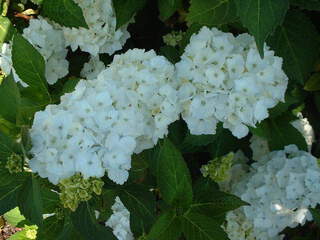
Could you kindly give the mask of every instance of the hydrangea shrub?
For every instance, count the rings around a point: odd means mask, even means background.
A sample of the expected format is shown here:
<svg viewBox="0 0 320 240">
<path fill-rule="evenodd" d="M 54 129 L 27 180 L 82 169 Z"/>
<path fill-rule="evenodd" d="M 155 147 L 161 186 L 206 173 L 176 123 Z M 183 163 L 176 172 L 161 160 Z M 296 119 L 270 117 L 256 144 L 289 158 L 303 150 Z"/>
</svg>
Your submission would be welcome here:
<svg viewBox="0 0 320 240">
<path fill-rule="evenodd" d="M 17 229 L 9 239 L 76 240 L 264 240 L 296 239 L 314 240 L 320 237 L 320 170 L 319 155 L 320 69 L 319 0 L 268 0 L 262 1 L 234 0 L 7 0 L 0 3 L 0 215 L 5 225 Z"/>
</svg>

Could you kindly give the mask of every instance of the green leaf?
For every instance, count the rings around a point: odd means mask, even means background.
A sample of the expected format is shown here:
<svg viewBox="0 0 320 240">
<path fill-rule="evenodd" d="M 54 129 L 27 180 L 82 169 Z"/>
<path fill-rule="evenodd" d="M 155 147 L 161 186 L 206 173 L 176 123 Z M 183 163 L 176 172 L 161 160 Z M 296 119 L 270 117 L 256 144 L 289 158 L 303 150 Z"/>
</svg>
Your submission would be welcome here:
<svg viewBox="0 0 320 240">
<path fill-rule="evenodd" d="M 140 10 L 145 6 L 146 0 L 113 0 L 113 4 L 116 15 L 117 22 L 116 27 L 117 29 L 126 24 L 130 21 L 136 12 Z"/>
<path fill-rule="evenodd" d="M 320 2 L 315 0 L 290 0 L 290 4 L 296 6 L 300 7 L 298 8 L 314 11 L 320 11 Z"/>
<path fill-rule="evenodd" d="M 148 159 L 148 155 L 146 151 L 144 151 L 138 154 L 135 154 L 132 156 L 131 167 L 129 174 L 129 177 L 128 182 L 142 182 L 145 178 L 148 172 L 148 166 L 149 168 Z"/>
<path fill-rule="evenodd" d="M 18 177 L 15 175 L 10 174 L 7 170 L 3 169 L 0 169 L 0 215 L 2 215 L 14 208 L 18 205 L 17 200 L 17 195 L 23 185 L 23 177 Z"/>
<path fill-rule="evenodd" d="M 28 240 L 32 239 L 26 234 L 30 234 L 31 231 L 31 234 L 36 235 L 37 229 L 38 227 L 35 225 L 31 225 L 33 226 L 24 226 L 24 229 L 21 231 L 14 233 L 16 234 L 11 235 L 9 239 L 7 240 Z"/>
<path fill-rule="evenodd" d="M 20 93 L 16 83 L 13 78 L 12 74 L 11 74 L 3 80 L 3 81 L 0 85 L 0 103 L 1 101 L 0 115 L 5 119 L 12 122 L 12 123 L 16 123 L 16 120 L 19 112 L 20 102 Z"/>
<path fill-rule="evenodd" d="M 170 204 L 181 207 L 188 207 L 192 202 L 193 195 L 192 191 L 191 180 L 190 174 L 186 164 L 181 154 L 171 142 L 166 138 L 163 143 L 160 147 L 159 158 L 158 163 L 157 180 L 160 191 L 163 198 L 168 204 Z"/>
<path fill-rule="evenodd" d="M 283 67 L 290 80 L 299 83 L 303 85 L 313 68 L 313 65 L 318 55 L 319 49 L 319 34 L 310 20 L 302 13 L 298 11 L 292 11 L 288 13 L 283 25 L 279 27 L 268 41 L 268 43 L 272 48 L 276 54 L 284 59 L 284 63 Z"/>
<path fill-rule="evenodd" d="M 13 33 L 15 30 L 12 25 L 10 21 L 7 17 L 1 16 L 0 17 L 0 45 L 5 42 L 11 40 Z"/>
<path fill-rule="evenodd" d="M 18 195 L 18 205 L 21 212 L 25 217 L 33 223 L 38 224 L 36 225 L 41 225 L 43 220 L 42 213 L 43 215 L 43 205 L 41 195 L 40 186 L 38 180 L 33 176 L 28 178 L 27 178 L 22 187 Z"/>
<path fill-rule="evenodd" d="M 19 222 L 23 221 L 24 219 L 25 221 L 25 217 L 23 215 L 22 216 L 18 207 L 15 208 L 4 214 L 4 217 L 7 222 L 12 226 L 17 226 Z"/>
<path fill-rule="evenodd" d="M 175 47 L 169 46 L 164 46 L 160 48 L 160 54 L 166 57 L 170 62 L 174 64 L 175 63 L 177 63 L 180 59 L 179 52 Z"/>
<path fill-rule="evenodd" d="M 194 212 L 190 211 L 183 215 L 183 219 L 182 223 L 184 236 L 185 236 L 187 240 L 228 240 L 227 234 L 224 232 L 220 226 L 221 225 L 211 218 Z"/>
<path fill-rule="evenodd" d="M 6 161 L 9 156 L 13 153 L 18 152 L 18 148 L 20 147 L 18 143 L 11 137 L 4 133 L 0 132 L 0 160 L 5 161 Z"/>
<path fill-rule="evenodd" d="M 59 219 L 55 216 L 52 216 L 45 219 L 42 226 L 39 227 L 37 235 L 37 240 L 83 240 L 83 237 L 79 234 L 77 232 L 72 223 L 69 215 L 65 215 L 64 219 Z"/>
<path fill-rule="evenodd" d="M 39 99 L 43 99 L 50 103 L 50 95 L 47 88 L 47 82 L 45 76 L 45 62 L 43 57 L 27 40 L 18 33 L 14 35 L 13 41 L 12 52 L 12 56 L 13 66 L 17 73 L 19 77 L 33 89 L 35 95 L 39 97 Z"/>
<path fill-rule="evenodd" d="M 216 139 L 215 135 L 193 135 L 189 133 L 188 133 L 184 139 L 181 146 L 182 152 L 186 153 L 191 152 L 197 152 L 201 147 L 209 145 L 209 144 L 214 142 Z"/>
<path fill-rule="evenodd" d="M 215 191 L 212 195 L 208 195 L 202 200 L 195 201 L 191 206 L 191 211 L 194 211 L 203 215 L 205 215 L 209 217 L 218 217 L 232 210 L 236 209 L 240 207 L 248 204 L 236 196 L 226 193 L 219 191 Z"/>
<path fill-rule="evenodd" d="M 166 212 L 160 216 L 152 227 L 152 228 L 150 232 L 147 237 L 147 240 L 174 240 L 179 239 L 180 235 L 182 234 L 182 230 L 181 221 L 174 211 L 170 211 Z"/>
<path fill-rule="evenodd" d="M 176 10 L 182 7 L 182 0 L 158 0 L 158 5 L 160 13 L 160 18 L 162 21 L 166 20 L 173 15 Z"/>
<path fill-rule="evenodd" d="M 232 151 L 239 149 L 239 147 L 245 139 L 240 140 L 233 136 L 231 132 L 227 129 L 218 126 L 214 141 L 210 144 L 209 143 L 208 149 L 211 155 L 212 159 L 223 156 L 227 154 Z"/>
<path fill-rule="evenodd" d="M 289 9 L 289 0 L 235 0 L 237 7 L 237 12 L 243 25 L 248 28 L 249 31 L 255 38 L 256 43 L 262 59 L 264 55 L 264 44 L 268 36 L 273 33 L 277 26 L 281 25 L 288 9 Z"/>
<path fill-rule="evenodd" d="M 186 19 L 189 24 L 196 23 L 203 25 L 210 26 L 217 26 L 225 24 L 231 22 L 235 21 L 237 18 L 235 0 L 191 0 L 191 4 L 189 10 L 189 12 Z"/>
<path fill-rule="evenodd" d="M 47 187 L 46 186 L 42 186 L 44 187 L 41 187 L 41 194 L 43 205 L 43 213 L 45 213 L 47 214 L 55 212 L 58 207 L 59 207 L 60 203 L 59 195 L 58 194 Z"/>
<path fill-rule="evenodd" d="M 315 208 L 311 208 L 309 209 L 311 213 L 314 220 L 318 227 L 320 227 L 320 210 Z"/>
<path fill-rule="evenodd" d="M 62 94 L 69 93 L 73 91 L 80 80 L 79 78 L 72 77 L 68 79 L 63 86 L 62 93 Z"/>
<path fill-rule="evenodd" d="M 320 89 L 320 73 L 316 73 L 312 75 L 306 83 L 304 87 L 305 90 L 308 91 L 319 91 Z"/>
<path fill-rule="evenodd" d="M 66 27 L 73 27 L 77 28 L 79 27 L 88 28 L 88 26 L 83 15 L 82 9 L 72 0 L 43 0 L 42 9 L 42 10 L 41 14 L 46 17 Z"/>
<path fill-rule="evenodd" d="M 130 223 L 131 229 L 135 237 L 138 237 L 144 233 L 148 232 L 155 220 L 156 206 L 156 200 L 154 195 L 150 192 L 148 187 L 141 185 L 135 184 L 122 189 L 121 190 L 118 195 L 123 203 L 130 212 Z"/>
<path fill-rule="evenodd" d="M 37 240 L 56 240 L 59 238 L 57 237 L 63 230 L 64 224 L 63 220 L 58 219 L 56 216 L 52 216 L 45 219 L 42 226 L 40 226 L 37 235 Z"/>
<path fill-rule="evenodd" d="M 87 239 L 103 240 L 107 239 L 114 240 L 118 239 L 112 234 L 111 228 L 100 225 L 96 220 L 95 215 L 93 210 L 90 206 L 88 202 L 86 202 L 79 205 L 79 206 L 76 211 L 77 212 L 72 213 L 71 216 L 72 223 L 76 230 Z"/>
<path fill-rule="evenodd" d="M 307 151 L 307 145 L 305 139 L 301 133 L 295 128 L 290 124 L 291 119 L 288 120 L 288 116 L 279 116 L 281 117 L 271 119 L 267 119 L 263 121 L 255 128 L 251 128 L 251 130 L 254 134 L 267 139 L 271 151 L 284 149 L 284 147 L 288 145 L 293 144 L 297 145 L 299 149 Z"/>
</svg>

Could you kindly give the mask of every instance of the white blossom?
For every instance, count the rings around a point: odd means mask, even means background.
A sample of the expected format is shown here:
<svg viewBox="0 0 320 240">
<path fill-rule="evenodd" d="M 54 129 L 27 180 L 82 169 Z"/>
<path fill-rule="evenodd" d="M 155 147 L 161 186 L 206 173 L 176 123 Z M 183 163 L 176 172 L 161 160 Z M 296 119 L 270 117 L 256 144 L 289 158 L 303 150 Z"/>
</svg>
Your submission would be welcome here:
<svg viewBox="0 0 320 240">
<path fill-rule="evenodd" d="M 75 91 L 62 96 L 60 105 L 48 105 L 45 110 L 36 113 L 33 125 L 30 133 L 33 144 L 31 152 L 34 156 L 29 163 L 32 170 L 39 173 L 41 177 L 47 178 L 56 185 L 60 180 L 72 176 L 79 171 L 85 178 L 92 177 L 102 177 L 106 171 L 110 179 L 119 184 L 123 184 L 128 178 L 128 172 L 131 167 L 131 155 L 152 147 L 157 143 L 158 139 L 164 137 L 168 132 L 168 125 L 178 119 L 180 111 L 179 105 L 177 105 L 177 85 L 174 80 L 174 66 L 163 57 L 156 55 L 154 51 L 145 52 L 144 50 L 134 49 L 122 55 L 116 55 L 110 66 L 99 74 L 97 78 L 88 81 L 82 80 L 77 84 Z"/>
<path fill-rule="evenodd" d="M 67 50 L 64 45 L 65 43 L 62 31 L 56 29 L 51 25 L 43 18 L 39 17 L 38 19 L 31 19 L 28 27 L 23 30 L 23 37 L 31 43 L 39 52 L 43 57 L 45 61 L 45 76 L 48 83 L 52 84 L 56 83 L 58 79 L 62 78 L 68 74 L 69 62 L 65 59 L 67 55 Z M 12 47 L 11 44 L 7 44 L 3 44 L 2 49 L 0 56 L 0 66 L 6 75 L 9 75 L 12 70 L 14 78 L 16 82 L 20 82 L 23 87 L 29 86 L 22 81 L 13 68 L 11 54 Z"/>
<path fill-rule="evenodd" d="M 267 238 L 263 237 L 252 238 L 257 240 L 272 239 L 277 237 L 279 233 L 287 227 L 295 227 L 300 224 L 302 225 L 308 220 L 313 220 L 308 208 L 313 208 L 320 203 L 320 169 L 317 162 L 317 159 L 308 153 L 303 151 L 299 151 L 295 145 L 288 145 L 284 150 L 272 152 L 266 155 L 257 162 L 253 163 L 251 171 L 233 186 L 231 192 L 250 204 L 250 206 L 244 206 L 239 209 L 244 219 L 250 223 L 254 232 L 266 234 Z M 229 219 L 227 225 L 233 226 L 235 224 Z M 234 233 L 232 229 L 231 235 Z"/>
<path fill-rule="evenodd" d="M 176 64 L 177 72 L 177 77 L 180 83 L 179 94 L 179 98 L 183 106 L 182 116 L 187 123 L 191 133 L 196 135 L 205 134 L 214 134 L 216 130 L 216 124 L 222 121 L 224 127 L 230 129 L 233 134 L 240 139 L 248 134 L 248 126 L 254 127 L 259 122 L 268 117 L 268 109 L 273 107 L 280 101 L 284 101 L 284 96 L 287 85 L 287 78 L 285 74 L 282 70 L 282 59 L 273 55 L 275 54 L 265 45 L 264 52 L 264 58 L 261 59 L 255 43 L 254 38 L 246 34 L 242 34 L 236 37 L 229 33 L 224 33 L 214 28 L 210 29 L 203 27 L 198 34 L 193 35 L 182 56 L 181 61 Z"/>
<path fill-rule="evenodd" d="M 102 72 L 105 68 L 105 64 L 101 61 L 100 60 L 99 56 L 91 56 L 88 62 L 84 64 L 80 74 L 82 78 L 88 79 L 96 79 L 100 72 Z"/>
<path fill-rule="evenodd" d="M 75 28 L 61 27 L 63 31 L 66 42 L 66 46 L 70 46 L 74 52 L 79 46 L 81 50 L 89 53 L 94 56 L 96 56 L 100 53 L 107 53 L 111 55 L 118 50 L 120 50 L 130 36 L 129 32 L 126 30 L 128 23 L 116 30 L 116 18 L 112 3 L 112 0 L 74 0 L 79 5 L 83 12 L 85 20 L 88 26 L 88 29 L 83 27 Z"/>
<path fill-rule="evenodd" d="M 111 208 L 113 212 L 113 213 L 107 221 L 106 221 L 105 225 L 112 228 L 113 229 L 113 233 L 117 238 L 119 240 L 134 240 L 133 235 L 130 228 L 130 213 L 126 208 L 121 201 L 119 197 L 116 197 L 114 205 Z"/>
</svg>

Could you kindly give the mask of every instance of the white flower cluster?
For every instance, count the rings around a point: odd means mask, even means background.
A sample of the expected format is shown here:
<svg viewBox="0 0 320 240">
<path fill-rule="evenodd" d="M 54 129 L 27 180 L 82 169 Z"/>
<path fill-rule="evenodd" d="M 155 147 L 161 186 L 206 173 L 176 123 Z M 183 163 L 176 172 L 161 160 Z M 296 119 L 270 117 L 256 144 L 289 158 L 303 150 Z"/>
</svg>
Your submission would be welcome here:
<svg viewBox="0 0 320 240">
<path fill-rule="evenodd" d="M 286 227 L 295 227 L 299 224 L 303 224 L 308 220 L 313 219 L 308 209 L 310 207 L 314 208 L 320 201 L 320 169 L 317 162 L 317 159 L 308 153 L 303 151 L 299 151 L 295 145 L 289 145 L 282 151 L 275 151 L 270 153 L 252 165 L 251 172 L 238 183 L 233 186 L 232 193 L 238 196 L 251 205 L 242 207 L 245 217 L 253 226 L 255 232 L 261 234 L 252 239 L 263 240 L 271 239 L 275 237 Z M 225 227 L 230 230 L 230 235 L 236 234 L 232 231 L 238 231 L 237 228 Z M 236 225 L 231 220 L 227 224 Z M 262 237 L 266 233 L 268 237 Z"/>
<path fill-rule="evenodd" d="M 85 20 L 89 28 L 74 28 L 62 27 L 67 46 L 70 46 L 74 52 L 79 46 L 81 50 L 89 53 L 92 55 L 96 56 L 100 53 L 104 53 L 113 54 L 115 51 L 120 50 L 130 36 L 129 32 L 126 29 L 128 25 L 125 25 L 116 30 L 116 16 L 112 4 L 112 0 L 74 0 L 81 8 L 83 12 Z"/>
<path fill-rule="evenodd" d="M 23 37 L 27 39 L 39 52 L 43 56 L 46 63 L 46 68 L 45 75 L 48 83 L 53 84 L 57 82 L 57 80 L 67 75 L 68 73 L 69 62 L 65 59 L 67 55 L 67 50 L 65 47 L 65 43 L 62 31 L 56 29 L 51 25 L 43 18 L 39 17 L 38 19 L 31 19 L 28 27 L 24 29 L 23 33 Z M 10 74 L 11 70 L 13 71 L 13 75 L 16 82 L 20 82 L 24 86 L 28 86 L 24 83 L 23 83 L 13 68 L 12 64 L 11 51 L 11 44 L 3 44 L 2 49 L 0 60 L 0 66 L 6 75 Z"/>
<path fill-rule="evenodd" d="M 105 68 L 105 64 L 101 61 L 100 60 L 99 56 L 91 56 L 89 60 L 89 62 L 85 63 L 82 69 L 80 74 L 82 78 L 88 79 L 88 80 L 97 78 L 97 77 L 101 71 L 102 72 Z"/>
<path fill-rule="evenodd" d="M 226 218 L 226 224 L 222 226 L 223 228 L 227 233 L 230 240 L 282 240 L 284 236 L 283 235 L 279 235 L 272 237 L 269 236 L 266 231 L 261 231 L 261 229 L 254 228 L 254 226 L 252 222 L 248 220 L 241 209 L 237 210 L 235 210 L 227 213 Z"/>
<path fill-rule="evenodd" d="M 79 171 L 85 178 L 92 177 L 102 177 L 106 170 L 110 179 L 119 184 L 123 184 L 128 179 L 128 171 L 131 167 L 131 155 L 151 147 L 168 132 L 168 125 L 179 118 L 180 109 L 176 106 L 177 98 L 177 93 L 173 79 L 174 67 L 164 57 L 156 55 L 154 51 L 144 52 L 144 50 L 134 49 L 122 55 L 115 56 L 113 63 L 94 80 L 87 81 L 81 80 L 76 87 L 74 92 L 62 96 L 60 105 L 50 105 L 43 111 L 36 113 L 34 122 L 30 133 L 33 144 L 31 152 L 34 156 L 30 161 L 29 165 L 34 172 L 38 172 L 41 177 L 47 177 L 52 183 L 57 184 L 60 180 L 71 176 Z"/>
<path fill-rule="evenodd" d="M 196 135 L 203 134 L 214 134 L 216 129 L 216 125 L 219 121 L 223 122 L 224 127 L 230 129 L 233 134 L 239 138 L 246 136 L 248 133 L 248 126 L 255 127 L 256 123 L 268 117 L 268 109 L 274 107 L 279 101 L 283 101 L 287 85 L 287 78 L 285 74 L 282 70 L 282 59 L 278 57 L 274 56 L 274 52 L 265 47 L 264 52 L 264 57 L 262 60 L 259 54 L 253 37 L 247 34 L 242 34 L 236 37 L 229 33 L 224 33 L 214 28 L 210 29 L 203 27 L 198 34 L 192 35 L 190 42 L 180 60 L 176 65 L 177 77 L 181 84 L 179 91 L 179 97 L 183 107 L 182 116 L 187 123 L 191 133 Z"/>
<path fill-rule="evenodd" d="M 130 213 L 126 208 L 121 201 L 119 197 L 116 197 L 114 205 L 111 208 L 113 212 L 113 213 L 110 218 L 106 221 L 105 225 L 112 228 L 113 229 L 113 233 L 117 238 L 119 240 L 134 240 L 133 235 L 130 229 Z"/>
</svg>

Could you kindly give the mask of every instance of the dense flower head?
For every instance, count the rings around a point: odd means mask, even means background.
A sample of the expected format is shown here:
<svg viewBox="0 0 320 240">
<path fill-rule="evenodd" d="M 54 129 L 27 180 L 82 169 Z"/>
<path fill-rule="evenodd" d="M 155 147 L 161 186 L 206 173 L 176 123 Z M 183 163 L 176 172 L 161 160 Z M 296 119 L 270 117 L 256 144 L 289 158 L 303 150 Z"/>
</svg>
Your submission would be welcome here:
<svg viewBox="0 0 320 240">
<path fill-rule="evenodd" d="M 101 53 L 113 54 L 115 51 L 120 50 L 130 36 L 129 32 L 126 30 L 127 24 L 116 30 L 116 16 L 112 4 L 112 0 L 74 0 L 81 8 L 83 12 L 85 20 L 88 26 L 88 29 L 83 27 L 75 28 L 62 27 L 66 41 L 66 45 L 71 47 L 74 52 L 79 46 L 82 51 L 87 52 L 95 56 Z"/>
<path fill-rule="evenodd" d="M 232 193 L 240 197 L 251 205 L 242 207 L 242 210 L 247 220 L 252 223 L 253 227 L 258 231 L 267 233 L 269 238 L 275 237 L 283 230 L 287 227 L 294 227 L 305 222 L 313 218 L 308 210 L 309 206 L 313 208 L 320 202 L 320 169 L 317 162 L 317 159 L 308 153 L 303 151 L 299 151 L 295 145 L 288 145 L 284 150 L 271 152 L 257 162 L 253 164 L 250 173 L 243 177 L 241 181 L 235 184 L 232 188 Z M 257 238 L 257 240 L 262 239 L 269 239 L 267 238 Z"/>
<path fill-rule="evenodd" d="M 124 206 L 119 197 L 117 197 L 116 196 L 114 205 L 111 208 L 113 212 L 113 213 L 110 217 L 105 223 L 105 225 L 112 228 L 113 229 L 113 233 L 117 238 L 119 240 L 134 240 L 133 235 L 130 228 L 130 213 L 125 206 Z"/>
<path fill-rule="evenodd" d="M 38 19 L 31 19 L 28 27 L 23 30 L 23 37 L 31 43 L 39 52 L 43 57 L 46 63 L 46 68 L 45 75 L 46 79 L 49 84 L 53 84 L 57 82 L 57 80 L 67 75 L 68 73 L 69 62 L 65 59 L 67 55 L 67 50 L 65 47 L 65 43 L 62 31 L 56 29 L 51 25 L 43 18 L 39 17 Z M 27 84 L 21 81 L 20 77 L 16 73 L 12 65 L 11 51 L 12 49 L 11 44 L 3 44 L 1 53 L 0 62 L 0 66 L 6 75 L 9 75 L 12 70 L 13 75 L 16 82 L 20 82 L 23 86 L 27 86 Z"/>
<path fill-rule="evenodd" d="M 157 56 L 154 51 L 145 52 L 144 50 L 134 49 L 122 55 L 115 56 L 114 60 L 106 70 L 102 71 L 96 79 L 90 80 L 81 80 L 76 87 L 74 92 L 62 96 L 60 105 L 48 105 L 45 110 L 36 113 L 34 122 L 30 133 L 33 144 L 31 152 L 34 156 L 29 163 L 32 170 L 39 173 L 40 177 L 47 177 L 52 183 L 57 184 L 60 180 L 71 176 L 78 172 L 86 178 L 91 177 L 102 177 L 106 171 L 110 179 L 119 184 L 123 184 L 128 179 L 128 171 L 131 167 L 131 155 L 154 146 L 159 138 L 164 137 L 168 131 L 168 125 L 179 117 L 180 110 L 176 105 L 177 93 L 173 79 L 174 71 L 173 65 L 161 56 Z"/>
<path fill-rule="evenodd" d="M 264 52 L 264 58 L 261 59 L 253 37 L 247 34 L 242 34 L 236 37 L 229 33 L 224 33 L 214 28 L 203 27 L 198 34 L 193 35 L 182 56 L 181 61 L 176 64 L 177 72 L 177 77 L 180 83 L 179 94 L 180 101 L 183 105 L 183 109 L 182 116 L 187 123 L 191 133 L 196 135 L 205 134 L 214 134 L 216 130 L 216 126 L 219 121 L 222 122 L 224 127 L 230 129 L 233 134 L 239 138 L 246 136 L 248 133 L 248 126 L 255 127 L 256 123 L 268 117 L 268 109 L 274 107 L 279 101 L 283 101 L 287 85 L 287 78 L 285 74 L 282 70 L 282 59 L 273 55 L 275 54 L 265 45 Z"/>
</svg>

